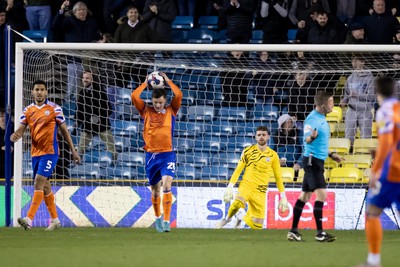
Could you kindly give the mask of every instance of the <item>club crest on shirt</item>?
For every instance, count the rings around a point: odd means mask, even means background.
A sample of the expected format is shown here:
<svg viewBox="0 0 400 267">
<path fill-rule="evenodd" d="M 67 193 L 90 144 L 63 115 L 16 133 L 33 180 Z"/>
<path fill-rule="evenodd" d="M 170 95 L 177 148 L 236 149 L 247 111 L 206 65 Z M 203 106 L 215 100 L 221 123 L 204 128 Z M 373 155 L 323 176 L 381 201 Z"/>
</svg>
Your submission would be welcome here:
<svg viewBox="0 0 400 267">
<path fill-rule="evenodd" d="M 265 158 L 266 162 L 270 162 L 271 161 L 270 157 L 267 157 Z"/>
<path fill-rule="evenodd" d="M 45 115 L 48 116 L 50 113 L 50 111 L 45 111 Z"/>
</svg>

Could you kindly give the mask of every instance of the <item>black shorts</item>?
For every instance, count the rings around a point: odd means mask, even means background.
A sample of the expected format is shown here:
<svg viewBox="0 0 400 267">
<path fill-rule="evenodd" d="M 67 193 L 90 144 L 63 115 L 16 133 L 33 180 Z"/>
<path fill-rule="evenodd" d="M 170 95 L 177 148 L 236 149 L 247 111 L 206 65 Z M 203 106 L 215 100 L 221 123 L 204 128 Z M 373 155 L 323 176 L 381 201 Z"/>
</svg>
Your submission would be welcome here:
<svg viewBox="0 0 400 267">
<path fill-rule="evenodd" d="M 313 156 L 311 161 L 312 163 L 311 167 L 310 165 L 309 167 L 309 157 L 307 157 L 303 156 L 304 177 L 302 187 L 302 191 L 307 192 L 312 192 L 316 189 L 325 189 L 326 187 L 326 183 L 324 175 L 324 161 L 320 159 L 314 157 Z"/>
</svg>

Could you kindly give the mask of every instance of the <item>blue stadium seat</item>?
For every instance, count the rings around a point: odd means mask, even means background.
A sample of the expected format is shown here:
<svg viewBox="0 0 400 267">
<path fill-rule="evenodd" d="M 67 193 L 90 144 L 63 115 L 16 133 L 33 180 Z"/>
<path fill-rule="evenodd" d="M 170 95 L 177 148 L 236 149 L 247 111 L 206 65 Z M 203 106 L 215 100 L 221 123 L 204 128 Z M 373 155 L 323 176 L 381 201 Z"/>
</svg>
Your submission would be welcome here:
<svg viewBox="0 0 400 267">
<path fill-rule="evenodd" d="M 218 16 L 201 16 L 198 21 L 199 26 L 201 29 L 205 29 L 216 30 L 218 29 Z"/>
<path fill-rule="evenodd" d="M 228 43 L 227 42 L 226 31 L 226 29 L 222 29 L 224 30 L 220 30 L 217 35 L 216 39 L 217 39 L 219 43 L 224 44 Z"/>
<path fill-rule="evenodd" d="M 100 177 L 108 179 L 127 179 L 131 180 L 136 178 L 137 176 L 133 168 L 127 167 L 115 166 L 117 167 L 109 167 L 101 169 L 100 170 Z"/>
<path fill-rule="evenodd" d="M 132 90 L 125 88 L 123 88 L 115 87 L 116 93 L 116 102 L 119 104 L 131 104 L 131 96 Z"/>
<path fill-rule="evenodd" d="M 108 151 L 104 151 L 92 150 L 93 151 L 86 152 L 83 157 L 83 162 L 85 163 L 97 165 L 101 167 L 105 167 L 110 166 L 113 162 L 112 153 Z"/>
<path fill-rule="evenodd" d="M 180 83 L 182 89 L 199 90 L 204 90 L 206 89 L 207 81 L 207 77 L 206 77 L 203 75 L 187 74 L 183 74 L 181 78 Z"/>
<path fill-rule="evenodd" d="M 95 150 L 99 151 L 106 150 L 106 146 L 104 142 L 102 141 L 98 135 L 93 137 L 91 141 L 88 146 L 88 150 Z"/>
<path fill-rule="evenodd" d="M 208 91 L 199 91 L 197 92 L 196 103 L 199 105 L 203 105 L 220 106 L 222 101 L 223 101 L 224 97 L 222 93 L 223 92 L 215 91 L 214 92 Z"/>
<path fill-rule="evenodd" d="M 77 106 L 75 101 L 67 101 L 63 103 L 62 108 L 64 116 L 67 118 L 73 119 L 75 115 Z"/>
<path fill-rule="evenodd" d="M 288 40 L 288 41 L 292 43 L 295 42 L 297 33 L 297 29 L 289 29 L 287 34 Z"/>
<path fill-rule="evenodd" d="M 47 42 L 48 40 L 49 35 L 49 31 L 47 30 L 24 30 L 22 33 L 23 35 L 36 42 Z M 25 39 L 24 39 L 24 42 L 31 42 Z"/>
<path fill-rule="evenodd" d="M 194 151 L 214 152 L 225 151 L 227 147 L 227 137 L 205 135 L 202 139 L 197 139 L 195 140 Z"/>
<path fill-rule="evenodd" d="M 187 43 L 213 43 L 214 39 L 216 38 L 216 34 L 214 31 L 206 29 L 193 29 L 188 32 L 187 40 L 188 39 Z"/>
<path fill-rule="evenodd" d="M 177 153 L 177 163 L 180 164 L 189 164 L 190 166 L 197 167 L 209 166 L 210 162 L 211 154 L 207 152 L 187 152 L 185 153 Z"/>
<path fill-rule="evenodd" d="M 177 29 L 179 30 L 174 29 L 172 32 L 172 39 L 173 43 L 186 43 L 187 41 L 187 36 L 188 32 L 187 30 L 183 30 Z"/>
<path fill-rule="evenodd" d="M 179 137 L 194 137 L 204 133 L 205 124 L 196 122 L 191 122 L 177 121 L 175 125 L 175 129 L 174 136 Z"/>
<path fill-rule="evenodd" d="M 237 152 L 241 152 L 246 147 L 255 144 L 255 139 L 251 137 L 245 136 L 233 136 L 235 137 L 230 137 L 228 140 L 228 151 Z"/>
<path fill-rule="evenodd" d="M 207 166 L 202 168 L 201 167 L 199 175 L 201 180 L 229 180 L 231 174 L 228 168 L 220 166 Z"/>
<path fill-rule="evenodd" d="M 173 139 L 173 143 L 174 151 L 178 152 L 183 152 L 192 151 L 194 147 L 195 143 L 195 139 L 190 138 L 186 137 L 179 137 Z"/>
<path fill-rule="evenodd" d="M 192 29 L 194 24 L 194 21 L 193 16 L 176 16 L 176 17 L 172 24 L 172 29 Z"/>
<path fill-rule="evenodd" d="M 176 169 L 176 173 L 177 179 L 182 180 L 195 180 L 197 172 L 198 172 L 195 167 L 194 167 L 189 164 L 179 164 L 179 165 Z"/>
<path fill-rule="evenodd" d="M 124 166 L 128 167 L 135 166 L 144 166 L 145 162 L 145 153 L 143 152 L 134 152 L 130 151 L 126 153 L 122 153 L 118 154 L 118 158 L 117 160 L 118 164 Z"/>
<path fill-rule="evenodd" d="M 99 179 L 100 177 L 100 167 L 94 164 L 83 164 L 81 165 L 76 165 L 69 170 L 69 171 L 71 178 L 75 178 L 92 179 Z"/>
<path fill-rule="evenodd" d="M 219 122 L 214 122 L 214 123 L 206 125 L 205 132 L 207 135 L 218 136 L 223 136 L 227 137 L 232 136 L 235 134 L 236 134 L 236 130 L 234 126 L 233 126 L 227 122 L 223 122 L 217 123 Z"/>
<path fill-rule="evenodd" d="M 255 44 L 262 44 L 263 40 L 263 31 L 261 30 L 253 30 L 252 33 L 252 37 L 250 41 L 250 43 Z"/>
<path fill-rule="evenodd" d="M 249 120 L 251 121 L 243 122 L 239 122 L 235 125 L 236 127 L 237 132 L 239 136 L 244 136 L 253 137 L 255 136 L 256 128 L 259 126 L 266 126 L 268 129 L 269 134 L 271 135 L 277 131 L 278 125 L 277 121 L 267 121 L 253 120 Z"/>
<path fill-rule="evenodd" d="M 115 118 L 123 120 L 135 120 L 140 119 L 140 115 L 138 111 L 133 104 L 122 104 L 122 103 L 117 105 L 117 110 L 115 114 Z"/>
<path fill-rule="evenodd" d="M 246 121 L 249 117 L 249 115 L 246 107 L 221 107 L 219 111 L 219 119 L 222 121 Z"/>
<path fill-rule="evenodd" d="M 271 104 L 265 104 L 267 105 L 261 104 L 256 104 L 256 106 L 254 108 L 253 116 L 254 120 L 263 121 L 277 121 L 277 120 L 279 116 L 279 109 L 278 107 Z"/>
<path fill-rule="evenodd" d="M 127 136 L 137 136 L 138 130 L 138 122 L 134 121 L 116 120 L 111 120 L 111 128 L 114 135 Z"/>
<path fill-rule="evenodd" d="M 196 92 L 190 90 L 182 89 L 181 89 L 183 96 L 181 105 L 186 106 L 193 105 L 195 101 L 195 96 Z M 184 88 L 186 87 L 182 87 L 180 88 Z"/>
<path fill-rule="evenodd" d="M 213 120 L 215 115 L 215 111 L 213 106 L 200 105 L 196 105 L 194 106 L 190 106 L 187 111 L 188 113 L 187 117 L 189 121 L 206 121 L 208 122 Z"/>
<path fill-rule="evenodd" d="M 131 144 L 131 138 L 124 136 L 114 136 L 114 140 L 116 151 L 120 152 L 124 152 L 129 151 Z"/>
<path fill-rule="evenodd" d="M 213 155 L 213 156 L 211 160 L 211 165 L 214 166 L 220 166 L 232 169 L 236 168 L 237 164 L 240 159 L 241 155 L 241 152 L 222 152 L 224 153 L 220 153 L 217 155 Z"/>
</svg>

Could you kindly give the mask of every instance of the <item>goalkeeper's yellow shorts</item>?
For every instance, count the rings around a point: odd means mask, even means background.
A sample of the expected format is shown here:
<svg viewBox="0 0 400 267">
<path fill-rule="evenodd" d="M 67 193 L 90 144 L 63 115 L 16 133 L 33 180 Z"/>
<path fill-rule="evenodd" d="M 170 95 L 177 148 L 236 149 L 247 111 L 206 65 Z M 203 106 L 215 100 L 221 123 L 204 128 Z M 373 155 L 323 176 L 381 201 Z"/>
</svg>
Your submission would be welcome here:
<svg viewBox="0 0 400 267">
<path fill-rule="evenodd" d="M 265 216 L 265 211 L 266 193 L 253 190 L 248 190 L 245 188 L 239 186 L 238 191 L 236 196 L 239 197 L 243 198 L 248 205 L 247 215 L 252 217 L 257 218 L 263 219 Z"/>
</svg>

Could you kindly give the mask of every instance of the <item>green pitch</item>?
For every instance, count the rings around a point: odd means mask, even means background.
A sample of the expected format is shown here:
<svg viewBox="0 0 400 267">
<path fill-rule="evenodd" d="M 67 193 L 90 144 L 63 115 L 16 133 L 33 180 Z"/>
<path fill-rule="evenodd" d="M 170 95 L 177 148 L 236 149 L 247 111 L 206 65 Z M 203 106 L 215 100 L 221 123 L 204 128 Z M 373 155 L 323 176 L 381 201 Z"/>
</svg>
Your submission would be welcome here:
<svg viewBox="0 0 400 267">
<path fill-rule="evenodd" d="M 0 266 L 9 267 L 27 266 L 31 267 L 54 266 L 68 267 L 79 266 L 87 267 L 94 266 L 111 266 L 122 267 L 126 266 L 193 267 L 271 266 L 353 266 L 365 260 L 367 252 L 364 231 L 331 231 L 339 239 L 334 243 L 319 243 L 313 240 L 315 231 L 302 231 L 305 242 L 298 243 L 286 241 L 286 231 L 274 230 L 263 230 L 259 231 L 249 230 L 172 229 L 171 233 L 157 233 L 154 229 L 100 228 L 66 228 L 53 232 L 47 232 L 42 228 L 37 228 L 26 232 L 20 228 L 0 228 Z M 386 231 L 384 235 L 383 254 L 383 266 L 397 266 L 400 261 L 399 247 L 400 243 L 400 231 Z"/>
</svg>

